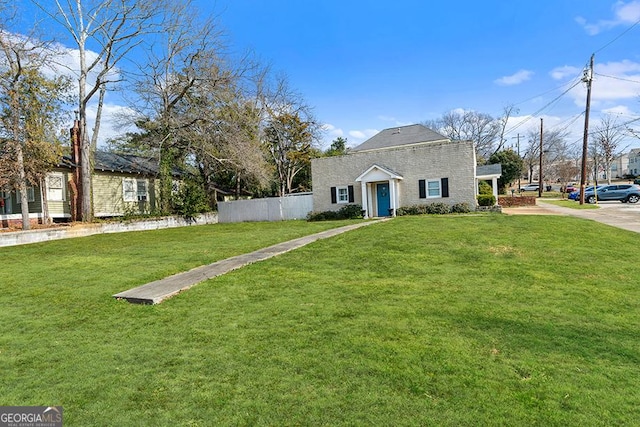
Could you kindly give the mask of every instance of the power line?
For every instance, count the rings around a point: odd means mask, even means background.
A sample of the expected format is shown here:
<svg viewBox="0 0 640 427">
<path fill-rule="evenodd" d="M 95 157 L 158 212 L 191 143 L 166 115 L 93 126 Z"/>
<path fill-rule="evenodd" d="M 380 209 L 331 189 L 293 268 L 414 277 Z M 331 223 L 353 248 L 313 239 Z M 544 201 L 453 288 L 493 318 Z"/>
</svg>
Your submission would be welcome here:
<svg viewBox="0 0 640 427">
<path fill-rule="evenodd" d="M 608 47 L 619 39 L 623 37 L 625 35 L 640 23 L 640 19 L 637 20 L 637 21 L 628 28 L 622 32 L 617 36 L 609 42 L 594 52 L 595 53 L 593 54 L 598 53 Z"/>
<path fill-rule="evenodd" d="M 607 78 L 629 82 L 640 84 L 640 81 L 636 80 L 628 79 L 620 77 L 607 75 L 602 74 L 598 73 L 593 73 L 596 75 Z"/>
<path fill-rule="evenodd" d="M 574 83 L 563 92 L 555 98 L 546 104 L 528 117 L 524 119 L 505 132 L 507 134 L 512 132 L 530 120 L 537 116 L 543 111 L 555 103 L 572 89 L 582 82 L 578 80 Z"/>
</svg>

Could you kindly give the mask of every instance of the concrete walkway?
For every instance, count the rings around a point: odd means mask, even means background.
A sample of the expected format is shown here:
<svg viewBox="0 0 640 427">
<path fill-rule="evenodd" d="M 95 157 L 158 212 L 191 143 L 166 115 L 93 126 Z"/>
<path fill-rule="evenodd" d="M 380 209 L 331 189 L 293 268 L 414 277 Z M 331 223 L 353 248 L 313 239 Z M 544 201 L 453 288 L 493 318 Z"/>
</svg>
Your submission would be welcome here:
<svg viewBox="0 0 640 427">
<path fill-rule="evenodd" d="M 222 260 L 208 265 L 203 266 L 159 280 L 113 295 L 117 299 L 125 299 L 131 303 L 152 304 L 157 304 L 169 298 L 202 282 L 255 262 L 261 261 L 301 247 L 318 240 L 328 238 L 354 229 L 384 221 L 389 219 L 363 222 L 328 230 L 271 246 L 249 253 Z"/>
<path fill-rule="evenodd" d="M 524 214 L 541 215 L 561 215 L 572 216 L 595 221 L 619 228 L 635 232 L 640 233 L 640 203 L 636 204 L 625 204 L 618 202 L 602 202 L 598 203 L 599 209 L 590 209 L 586 210 L 561 207 L 538 200 L 538 205 L 529 207 L 503 208 L 503 213 L 509 215 L 520 215 Z"/>
</svg>

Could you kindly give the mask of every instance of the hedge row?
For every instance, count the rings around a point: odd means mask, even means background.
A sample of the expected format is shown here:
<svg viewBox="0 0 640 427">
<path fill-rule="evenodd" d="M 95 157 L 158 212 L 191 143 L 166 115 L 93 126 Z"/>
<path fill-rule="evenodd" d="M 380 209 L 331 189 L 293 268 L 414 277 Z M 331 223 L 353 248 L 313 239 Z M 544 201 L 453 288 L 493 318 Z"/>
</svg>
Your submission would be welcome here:
<svg viewBox="0 0 640 427">
<path fill-rule="evenodd" d="M 344 206 L 337 211 L 311 212 L 307 215 L 307 221 L 321 221 L 332 220 L 353 219 L 362 218 L 362 209 L 361 205 L 355 204 L 350 204 Z"/>
<path fill-rule="evenodd" d="M 430 203 L 432 204 L 414 205 L 399 208 L 396 212 L 397 216 L 411 215 L 434 214 L 465 213 L 468 213 L 472 211 L 468 203 L 459 203 L 451 206 L 444 203 Z"/>
</svg>

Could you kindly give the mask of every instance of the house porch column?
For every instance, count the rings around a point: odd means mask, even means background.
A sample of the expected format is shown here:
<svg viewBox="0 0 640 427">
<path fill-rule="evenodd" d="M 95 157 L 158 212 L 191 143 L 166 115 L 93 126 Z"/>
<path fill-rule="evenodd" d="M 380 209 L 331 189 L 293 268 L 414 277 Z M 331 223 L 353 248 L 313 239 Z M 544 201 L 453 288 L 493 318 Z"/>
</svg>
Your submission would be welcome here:
<svg viewBox="0 0 640 427">
<path fill-rule="evenodd" d="M 361 182 L 362 206 L 362 208 L 365 212 L 363 217 L 366 219 L 370 218 L 369 217 L 369 209 L 368 205 L 369 205 L 368 197 L 367 186 L 366 182 L 362 181 Z"/>
</svg>

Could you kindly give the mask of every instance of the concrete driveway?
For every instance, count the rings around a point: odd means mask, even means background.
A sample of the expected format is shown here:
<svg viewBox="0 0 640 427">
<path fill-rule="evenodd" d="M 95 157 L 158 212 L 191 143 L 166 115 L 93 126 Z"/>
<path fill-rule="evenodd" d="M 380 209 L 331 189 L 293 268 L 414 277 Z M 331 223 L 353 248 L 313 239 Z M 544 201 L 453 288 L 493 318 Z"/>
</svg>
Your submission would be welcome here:
<svg viewBox="0 0 640 427">
<path fill-rule="evenodd" d="M 566 208 L 557 206 L 538 200 L 537 206 L 512 208 L 504 208 L 502 213 L 510 215 L 524 214 L 561 215 L 573 216 L 596 221 L 623 229 L 640 233 L 640 203 L 634 204 L 623 203 L 616 201 L 598 202 L 599 209 L 593 209 L 585 210 Z"/>
</svg>

